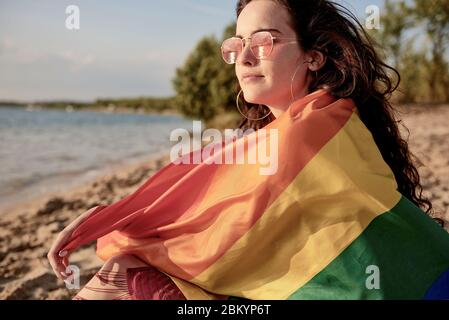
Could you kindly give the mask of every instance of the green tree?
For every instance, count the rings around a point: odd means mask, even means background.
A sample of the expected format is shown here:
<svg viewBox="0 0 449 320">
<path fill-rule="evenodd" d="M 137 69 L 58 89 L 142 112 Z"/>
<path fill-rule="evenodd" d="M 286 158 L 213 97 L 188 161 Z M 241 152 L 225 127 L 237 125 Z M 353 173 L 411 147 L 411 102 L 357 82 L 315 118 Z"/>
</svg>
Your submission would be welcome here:
<svg viewBox="0 0 449 320">
<path fill-rule="evenodd" d="M 212 106 L 212 98 L 210 92 L 210 81 L 216 77 L 219 69 L 217 65 L 218 43 L 214 36 L 209 36 L 201 39 L 195 49 L 188 57 L 184 65 L 176 70 L 176 76 L 173 80 L 174 87 L 177 94 L 174 100 L 177 109 L 187 116 L 196 117 L 207 120 L 213 117 L 217 112 L 216 108 Z"/>
<path fill-rule="evenodd" d="M 221 52 L 217 62 L 219 69 L 216 77 L 211 80 L 211 92 L 213 103 L 221 112 L 235 111 L 235 101 L 237 93 L 236 91 L 237 85 L 237 79 L 235 75 L 235 66 L 226 64 L 221 57 Z M 223 33 L 222 38 L 220 42 L 220 47 L 222 41 L 226 39 L 235 35 L 235 30 L 236 28 L 235 23 L 230 23 L 225 29 Z"/>
<path fill-rule="evenodd" d="M 429 75 L 428 79 L 431 93 L 431 95 L 436 102 L 449 101 L 449 96 L 448 89 L 449 67 L 445 58 L 445 54 L 449 40 L 449 0 L 415 0 L 414 15 L 424 26 L 431 44 L 430 52 L 432 64 L 429 65 Z"/>
<path fill-rule="evenodd" d="M 234 71 L 234 66 L 228 65 L 221 59 L 221 42 L 226 38 L 235 35 L 235 23 L 231 23 L 224 31 L 222 39 L 218 40 L 213 36 L 204 37 L 198 44 L 190 54 L 183 66 L 179 67 L 176 71 L 176 75 L 172 82 L 176 93 L 174 101 L 176 108 L 185 115 L 191 117 L 198 117 L 207 121 L 229 110 L 234 109 L 237 83 Z"/>
<path fill-rule="evenodd" d="M 381 19 L 381 30 L 375 30 L 371 33 L 381 45 L 387 61 L 397 69 L 402 77 L 399 91 L 395 97 L 400 102 L 441 102 L 449 100 L 448 88 L 449 84 L 449 71 L 448 64 L 445 58 L 445 52 L 447 47 L 449 34 L 449 0 L 417 0 L 413 2 L 385 0 L 383 13 Z M 427 41 L 417 42 L 422 40 L 421 33 L 427 37 Z M 406 40 L 406 36 L 411 39 Z"/>
<path fill-rule="evenodd" d="M 403 1 L 397 1 L 385 0 L 383 13 L 381 19 L 381 29 L 379 30 L 373 29 L 373 35 L 382 46 L 387 56 L 392 58 L 394 68 L 400 68 L 401 57 L 403 50 L 403 44 L 404 34 L 407 29 L 413 26 L 412 9 Z"/>
<path fill-rule="evenodd" d="M 399 102 L 403 103 L 426 102 L 431 100 L 429 93 L 429 83 L 426 81 L 422 81 L 422 79 L 426 79 L 428 75 L 428 66 L 430 63 L 426 55 L 426 50 L 417 51 L 413 49 L 414 42 L 411 40 L 404 46 L 404 50 L 400 57 L 400 66 L 399 70 L 401 77 L 401 83 L 397 97 Z"/>
</svg>

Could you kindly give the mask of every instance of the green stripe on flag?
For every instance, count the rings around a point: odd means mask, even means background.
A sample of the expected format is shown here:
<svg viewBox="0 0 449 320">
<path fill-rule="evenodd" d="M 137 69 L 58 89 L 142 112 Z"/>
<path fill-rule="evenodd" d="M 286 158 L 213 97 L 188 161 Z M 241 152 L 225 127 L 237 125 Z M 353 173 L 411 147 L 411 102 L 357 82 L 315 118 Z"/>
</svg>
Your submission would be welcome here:
<svg viewBox="0 0 449 320">
<path fill-rule="evenodd" d="M 358 238 L 351 243 L 347 248 L 324 269 L 302 287 L 292 294 L 288 299 L 421 299 L 432 284 L 441 274 L 449 268 L 449 234 L 403 195 L 400 201 L 389 211 L 375 218 Z M 366 284 L 376 285 L 375 278 L 377 272 L 379 288 L 368 289 Z"/>
</svg>

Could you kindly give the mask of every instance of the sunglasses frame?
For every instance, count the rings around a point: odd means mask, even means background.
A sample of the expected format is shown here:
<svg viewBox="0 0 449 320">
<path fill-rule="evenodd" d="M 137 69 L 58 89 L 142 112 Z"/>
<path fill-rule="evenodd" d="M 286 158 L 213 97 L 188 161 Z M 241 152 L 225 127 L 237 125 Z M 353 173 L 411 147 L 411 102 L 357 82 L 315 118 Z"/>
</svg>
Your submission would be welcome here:
<svg viewBox="0 0 449 320">
<path fill-rule="evenodd" d="M 295 38 L 290 38 L 273 36 L 271 32 L 267 31 L 258 31 L 250 36 L 243 38 L 237 37 L 233 37 L 226 39 L 222 42 L 221 49 L 222 57 L 226 64 L 235 64 L 238 58 L 238 56 L 235 60 L 235 62 L 227 62 L 225 58 L 224 57 L 224 53 L 223 46 L 226 41 L 233 39 L 239 39 L 241 44 L 241 52 L 239 53 L 242 53 L 244 49 L 246 44 L 246 40 L 249 39 L 250 41 L 250 50 L 253 55 L 256 59 L 261 60 L 266 58 L 270 56 L 273 50 L 274 46 L 274 40 L 295 40 L 290 42 L 285 43 L 283 44 L 297 43 L 299 39 Z M 269 34 L 271 39 L 271 43 L 270 52 L 262 58 L 257 57 L 257 56 L 254 52 L 252 47 L 251 46 L 252 37 L 256 34 L 260 34 L 261 33 L 265 33 Z"/>
</svg>

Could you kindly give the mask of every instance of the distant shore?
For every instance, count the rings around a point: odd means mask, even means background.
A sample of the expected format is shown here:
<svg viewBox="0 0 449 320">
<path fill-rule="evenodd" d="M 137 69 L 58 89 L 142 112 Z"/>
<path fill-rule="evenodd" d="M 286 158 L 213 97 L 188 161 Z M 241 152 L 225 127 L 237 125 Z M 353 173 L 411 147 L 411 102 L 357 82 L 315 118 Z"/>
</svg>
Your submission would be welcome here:
<svg viewBox="0 0 449 320">
<path fill-rule="evenodd" d="M 119 101 L 116 102 L 107 100 L 104 101 L 100 100 L 93 102 L 35 102 L 31 103 L 13 102 L 0 102 L 0 107 L 7 107 L 22 108 L 30 111 L 55 110 L 70 112 L 99 112 L 106 113 L 129 114 L 147 114 L 170 115 L 174 115 L 183 116 L 177 109 L 172 107 L 172 103 L 170 98 L 162 98 L 155 101 L 152 99 L 138 99 Z"/>
</svg>

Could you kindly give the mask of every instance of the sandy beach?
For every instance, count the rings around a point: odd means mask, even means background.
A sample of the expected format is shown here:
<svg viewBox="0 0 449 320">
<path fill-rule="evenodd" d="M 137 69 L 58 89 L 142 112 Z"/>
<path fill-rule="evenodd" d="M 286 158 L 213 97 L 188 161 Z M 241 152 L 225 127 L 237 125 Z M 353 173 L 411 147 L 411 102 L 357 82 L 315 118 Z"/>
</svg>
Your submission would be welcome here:
<svg viewBox="0 0 449 320">
<path fill-rule="evenodd" d="M 141 163 L 125 166 L 99 178 L 88 185 L 60 194 L 55 193 L 20 206 L 8 212 L 0 212 L 0 299 L 71 299 L 78 290 L 68 290 L 62 281 L 57 279 L 48 264 L 46 256 L 51 245 L 58 233 L 76 217 L 90 208 L 99 204 L 110 204 L 115 202 L 136 190 L 142 183 L 169 162 L 169 155 L 146 160 Z M 449 207 L 449 127 L 446 122 L 449 117 L 449 106 L 433 108 L 425 111 L 421 108 L 413 108 L 402 116 L 403 122 L 410 130 L 409 142 L 412 151 L 420 160 L 422 164 L 419 169 L 425 194 L 430 197 L 438 216 L 448 221 Z M 81 269 L 81 287 L 85 284 L 103 263 L 95 254 L 95 242 L 72 254 L 70 261 Z M 403 134 L 407 137 L 407 132 L 403 129 Z M 446 228 L 448 229 L 449 222 L 446 222 Z"/>
<path fill-rule="evenodd" d="M 449 233 L 449 127 L 446 120 L 449 119 L 449 105 L 444 106 L 424 107 L 411 107 L 407 109 L 400 108 L 407 111 L 400 115 L 401 122 L 408 128 L 409 132 L 400 125 L 401 133 L 404 138 L 408 137 L 409 147 L 413 154 L 419 159 L 418 170 L 420 175 L 423 192 L 431 201 L 435 211 L 435 217 L 442 218 L 445 222 L 445 228 Z"/>
</svg>

